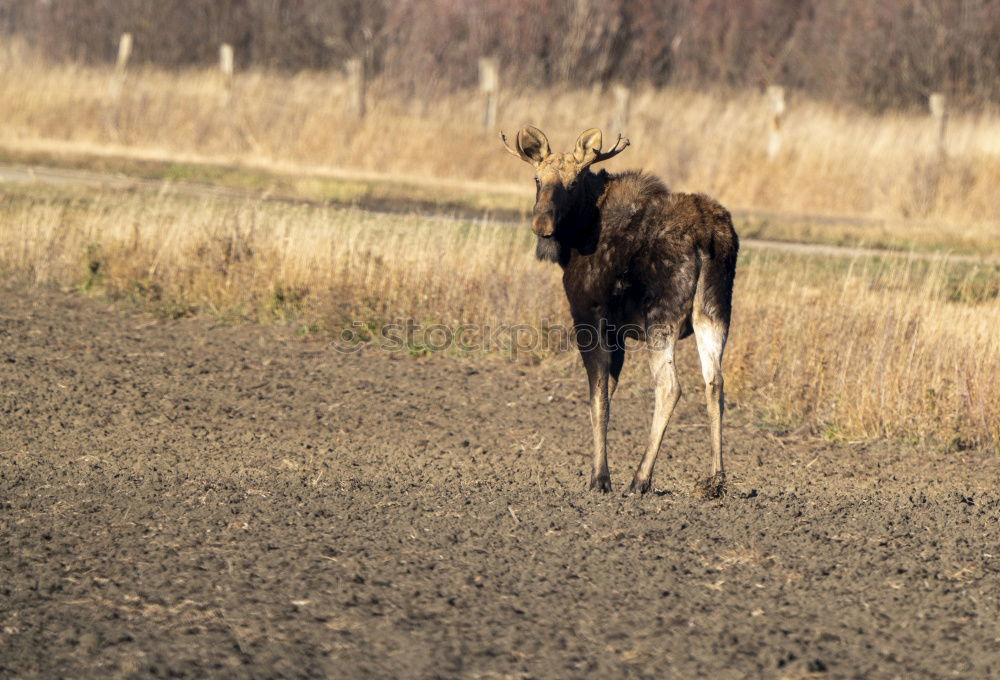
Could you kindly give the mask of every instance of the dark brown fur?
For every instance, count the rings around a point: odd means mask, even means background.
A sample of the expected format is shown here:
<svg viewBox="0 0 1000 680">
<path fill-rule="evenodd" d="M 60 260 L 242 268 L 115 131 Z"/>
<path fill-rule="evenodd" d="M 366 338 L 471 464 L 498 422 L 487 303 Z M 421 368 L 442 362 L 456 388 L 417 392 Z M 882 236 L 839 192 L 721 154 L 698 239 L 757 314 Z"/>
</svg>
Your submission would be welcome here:
<svg viewBox="0 0 1000 680">
<path fill-rule="evenodd" d="M 698 277 L 705 268 L 705 312 L 728 323 L 731 315 L 731 300 L 739 242 L 727 209 L 703 194 L 671 194 L 658 178 L 635 171 L 618 174 L 585 172 L 579 179 L 584 186 L 564 220 L 557 224 L 553 238 L 538 238 L 542 258 L 556 261 L 564 268 L 564 287 L 574 322 L 596 324 L 602 320 L 613 327 L 634 326 L 645 328 L 654 324 L 680 324 L 690 335 L 690 319 Z"/>
</svg>

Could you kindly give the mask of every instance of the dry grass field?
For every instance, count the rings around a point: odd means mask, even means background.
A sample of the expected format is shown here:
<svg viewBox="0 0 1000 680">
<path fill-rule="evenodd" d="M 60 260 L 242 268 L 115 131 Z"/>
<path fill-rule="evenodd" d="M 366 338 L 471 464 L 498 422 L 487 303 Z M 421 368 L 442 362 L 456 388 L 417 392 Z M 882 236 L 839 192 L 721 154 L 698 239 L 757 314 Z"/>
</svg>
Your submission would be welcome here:
<svg viewBox="0 0 1000 680">
<path fill-rule="evenodd" d="M 476 91 L 461 91 L 428 100 L 407 97 L 385 82 L 370 83 L 367 115 L 359 121 L 347 107 L 346 80 L 337 73 L 303 72 L 291 77 L 262 71 L 238 72 L 231 95 L 225 95 L 220 75 L 212 70 L 169 71 L 136 67 L 119 83 L 108 68 L 45 64 L 8 53 L 0 71 L 0 147 L 101 149 L 110 147 L 166 157 L 206 159 L 298 171 L 334 168 L 424 182 L 433 177 L 440 183 L 478 181 L 476 191 L 528 194 L 523 169 L 497 150 L 495 133 L 481 130 L 482 102 Z M 924 243 L 967 250 L 996 249 L 1000 210 L 994 189 L 1000 180 L 1000 116 L 993 112 L 950 112 L 944 158 L 938 155 L 936 124 L 927 113 L 916 111 L 881 115 L 813 102 L 791 93 L 783 124 L 781 153 L 771 161 L 767 157 L 770 103 L 758 92 L 706 92 L 644 89 L 633 92 L 627 135 L 634 145 L 609 168 L 641 167 L 662 175 L 673 189 L 710 193 L 731 208 L 888 219 L 896 232 L 889 243 L 906 246 Z M 610 133 L 612 100 L 610 91 L 557 88 L 550 91 L 525 90 L 504 79 L 498 124 L 512 130 L 528 122 L 542 127 L 557 144 L 569 144 L 583 128 L 596 125 Z M 811 238 L 822 238 L 822 229 L 813 229 Z"/>
</svg>

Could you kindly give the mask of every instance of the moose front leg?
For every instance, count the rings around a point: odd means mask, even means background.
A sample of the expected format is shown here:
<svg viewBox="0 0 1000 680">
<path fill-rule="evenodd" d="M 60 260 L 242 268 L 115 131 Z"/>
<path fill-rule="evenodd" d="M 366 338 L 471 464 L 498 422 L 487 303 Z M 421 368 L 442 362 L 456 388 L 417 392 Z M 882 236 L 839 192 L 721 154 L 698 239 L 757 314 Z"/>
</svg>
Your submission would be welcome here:
<svg viewBox="0 0 1000 680">
<path fill-rule="evenodd" d="M 594 452 L 590 489 L 607 493 L 612 489 L 607 461 L 607 431 L 610 412 L 609 383 L 611 355 L 604 347 L 581 348 L 581 352 L 588 376 L 590 399 L 590 411 L 592 423 Z"/>
</svg>

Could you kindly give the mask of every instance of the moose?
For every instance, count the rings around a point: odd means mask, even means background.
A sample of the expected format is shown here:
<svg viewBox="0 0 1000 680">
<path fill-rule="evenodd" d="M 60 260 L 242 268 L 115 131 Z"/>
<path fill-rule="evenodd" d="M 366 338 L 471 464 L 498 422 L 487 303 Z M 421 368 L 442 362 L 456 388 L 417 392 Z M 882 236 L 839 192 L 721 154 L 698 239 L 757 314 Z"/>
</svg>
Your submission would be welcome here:
<svg viewBox="0 0 1000 680">
<path fill-rule="evenodd" d="M 588 376 L 594 451 L 589 488 L 606 493 L 612 489 L 607 459 L 607 432 L 611 403 L 625 359 L 627 337 L 646 343 L 655 384 L 655 407 L 648 445 L 626 495 L 650 491 L 653 469 L 668 422 L 681 394 L 674 361 L 676 341 L 694 334 L 704 379 L 712 449 L 712 474 L 695 487 L 706 497 L 717 497 L 726 491 L 721 432 L 724 403 L 722 360 L 730 324 L 732 295 L 739 243 L 729 212 L 721 204 L 702 194 L 673 193 L 657 178 L 636 170 L 616 174 L 591 171 L 592 166 L 620 154 L 630 143 L 620 135 L 610 150 L 602 153 L 602 132 L 594 127 L 581 133 L 572 153 L 552 153 L 546 134 L 534 126 L 524 126 L 517 134 L 513 149 L 502 131 L 499 136 L 507 151 L 535 167 L 536 199 L 530 223 L 536 238 L 536 257 L 560 264 L 576 340 Z"/>
</svg>

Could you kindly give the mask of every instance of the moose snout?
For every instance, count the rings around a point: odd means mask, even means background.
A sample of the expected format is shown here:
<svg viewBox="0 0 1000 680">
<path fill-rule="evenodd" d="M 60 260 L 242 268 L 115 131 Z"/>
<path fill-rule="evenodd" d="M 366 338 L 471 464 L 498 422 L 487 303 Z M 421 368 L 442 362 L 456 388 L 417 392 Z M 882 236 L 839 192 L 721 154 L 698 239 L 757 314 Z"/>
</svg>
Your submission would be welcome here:
<svg viewBox="0 0 1000 680">
<path fill-rule="evenodd" d="M 554 216 L 550 213 L 545 213 L 541 214 L 537 213 L 533 215 L 531 225 L 532 230 L 535 235 L 546 238 L 553 236 L 555 229 L 555 221 Z"/>
</svg>

